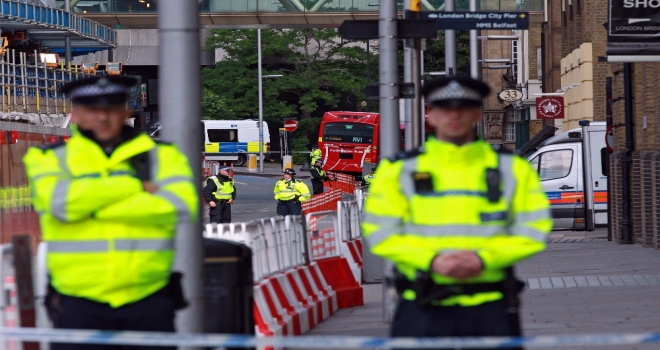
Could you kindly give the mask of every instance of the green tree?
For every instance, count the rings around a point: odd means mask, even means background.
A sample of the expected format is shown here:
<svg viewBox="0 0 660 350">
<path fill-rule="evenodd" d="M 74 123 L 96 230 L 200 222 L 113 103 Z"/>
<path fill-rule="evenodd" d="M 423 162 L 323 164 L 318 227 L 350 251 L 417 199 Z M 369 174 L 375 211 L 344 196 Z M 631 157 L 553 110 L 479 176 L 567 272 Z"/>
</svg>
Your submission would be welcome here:
<svg viewBox="0 0 660 350">
<path fill-rule="evenodd" d="M 357 110 L 357 104 L 366 99 L 363 93 L 366 82 L 366 49 L 362 43 L 342 41 L 335 29 L 302 29 L 280 30 L 262 30 L 263 75 L 279 74 L 283 76 L 275 79 L 263 79 L 264 104 L 264 116 L 267 121 L 281 123 L 283 118 L 291 117 L 307 118 L 324 111 L 320 108 L 337 108 L 341 105 L 350 110 Z M 207 40 L 207 49 L 221 49 L 227 54 L 213 69 L 206 69 L 203 73 L 203 83 L 205 87 L 225 100 L 229 108 L 240 118 L 253 118 L 258 114 L 257 53 L 257 31 L 250 29 L 242 30 L 213 30 L 214 35 Z M 376 77 L 376 65 L 372 64 L 372 77 Z M 378 62 L 377 56 L 372 53 L 371 62 Z"/>
<path fill-rule="evenodd" d="M 438 36 L 435 38 L 427 41 L 427 48 L 424 54 L 424 69 L 426 72 L 441 71 L 445 71 L 445 48 L 444 31 L 438 31 Z M 457 70 L 456 75 L 469 75 L 469 53 L 470 49 L 469 44 L 469 31 L 461 30 L 463 31 L 456 31 L 456 60 Z"/>
<path fill-rule="evenodd" d="M 214 93 L 208 89 L 203 88 L 202 93 L 201 105 L 202 109 L 202 119 L 207 120 L 229 120 L 238 119 L 236 115 L 227 105 L 224 99 Z"/>
</svg>

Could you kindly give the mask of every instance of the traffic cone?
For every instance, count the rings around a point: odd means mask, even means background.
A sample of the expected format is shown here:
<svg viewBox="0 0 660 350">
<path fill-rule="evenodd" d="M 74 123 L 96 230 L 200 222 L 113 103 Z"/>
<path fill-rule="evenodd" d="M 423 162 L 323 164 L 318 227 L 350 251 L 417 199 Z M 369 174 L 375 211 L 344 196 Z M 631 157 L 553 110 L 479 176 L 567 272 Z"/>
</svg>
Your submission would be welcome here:
<svg viewBox="0 0 660 350">
<path fill-rule="evenodd" d="M 305 162 L 301 168 L 300 167 L 300 171 L 309 171 L 311 170 L 311 166 L 308 160 L 305 160 Z"/>
</svg>

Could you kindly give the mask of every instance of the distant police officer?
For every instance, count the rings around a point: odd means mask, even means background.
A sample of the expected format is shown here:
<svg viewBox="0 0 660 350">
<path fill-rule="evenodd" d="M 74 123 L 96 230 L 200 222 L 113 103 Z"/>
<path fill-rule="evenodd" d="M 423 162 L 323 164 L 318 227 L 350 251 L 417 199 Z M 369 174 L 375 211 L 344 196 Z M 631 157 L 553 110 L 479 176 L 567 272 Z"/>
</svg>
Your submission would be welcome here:
<svg viewBox="0 0 660 350">
<path fill-rule="evenodd" d="M 39 214 L 43 238 L 48 247 L 47 262 L 51 284 L 46 303 L 56 328 L 174 332 L 174 310 L 184 306 L 178 274 L 171 272 L 174 255 L 174 243 L 176 224 L 192 222 L 197 216 L 199 201 L 188 160 L 175 145 L 155 142 L 147 135 L 124 125 L 132 113 L 125 108 L 128 89 L 137 83 L 134 79 L 125 77 L 93 77 L 65 84 L 60 90 L 71 97 L 73 107 L 71 111 L 73 136 L 67 142 L 30 149 L 24 159 L 32 191 L 32 203 Z M 52 350 L 111 349 L 131 349 L 135 347 L 85 345 L 79 344 L 51 344 Z M 157 349 L 151 345 L 138 349 Z"/>
<path fill-rule="evenodd" d="M 314 165 L 315 164 L 317 160 L 321 160 L 323 156 L 322 157 L 322 152 L 318 147 L 318 145 L 313 145 L 312 148 L 312 150 L 309 155 L 310 159 L 310 164 Z"/>
<path fill-rule="evenodd" d="M 401 298 L 390 331 L 394 337 L 495 336 L 508 336 L 521 334 L 517 317 L 518 295 L 523 285 L 513 277 L 512 265 L 543 250 L 546 237 L 552 226 L 548 201 L 541 187 L 537 174 L 524 159 L 504 151 L 499 151 L 475 136 L 474 127 L 482 118 L 482 101 L 491 91 L 485 83 L 466 77 L 449 77 L 424 84 L 424 94 L 430 105 L 429 121 L 435 128 L 435 138 L 431 137 L 421 149 L 381 162 L 370 187 L 370 195 L 366 198 L 363 232 L 373 253 L 394 262 L 398 276 L 396 283 Z"/>
<path fill-rule="evenodd" d="M 284 179 L 279 180 L 274 187 L 274 197 L 278 204 L 277 207 L 277 215 L 285 216 L 288 215 L 300 215 L 302 212 L 302 202 L 306 201 L 311 197 L 307 185 L 302 181 L 294 179 L 295 173 L 294 169 L 288 168 L 283 171 Z"/>
<path fill-rule="evenodd" d="M 373 180 L 375 176 L 374 173 L 375 175 L 376 166 L 375 166 L 371 168 L 370 173 L 364 176 L 361 185 L 364 186 L 369 186 Z"/>
<path fill-rule="evenodd" d="M 209 206 L 210 223 L 231 223 L 231 206 L 236 197 L 236 191 L 233 179 L 229 177 L 230 167 L 221 167 L 217 176 L 212 176 L 208 178 L 206 186 L 204 190 L 204 197 Z"/>
<path fill-rule="evenodd" d="M 321 194 L 324 190 L 323 182 L 335 179 L 331 176 L 326 176 L 325 172 L 322 169 L 322 163 L 321 159 L 317 159 L 310 170 L 312 186 L 313 190 L 313 195 Z"/>
</svg>

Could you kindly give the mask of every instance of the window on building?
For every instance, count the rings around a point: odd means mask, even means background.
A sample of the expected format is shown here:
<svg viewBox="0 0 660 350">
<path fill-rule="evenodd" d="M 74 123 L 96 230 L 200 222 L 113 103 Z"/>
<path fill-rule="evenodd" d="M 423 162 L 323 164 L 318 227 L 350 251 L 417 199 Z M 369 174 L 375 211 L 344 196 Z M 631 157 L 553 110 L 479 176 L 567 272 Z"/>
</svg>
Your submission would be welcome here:
<svg viewBox="0 0 660 350">
<path fill-rule="evenodd" d="M 513 108 L 510 107 L 505 110 L 504 121 L 504 142 L 516 142 L 515 128 L 516 124 L 515 112 Z"/>
<path fill-rule="evenodd" d="M 209 142 L 213 143 L 222 142 L 237 142 L 237 129 L 207 129 Z"/>
<path fill-rule="evenodd" d="M 517 68 L 519 52 L 519 41 L 517 40 L 513 40 L 512 43 L 512 59 L 511 57 L 512 68 L 511 66 L 513 76 L 517 78 Z"/>
</svg>

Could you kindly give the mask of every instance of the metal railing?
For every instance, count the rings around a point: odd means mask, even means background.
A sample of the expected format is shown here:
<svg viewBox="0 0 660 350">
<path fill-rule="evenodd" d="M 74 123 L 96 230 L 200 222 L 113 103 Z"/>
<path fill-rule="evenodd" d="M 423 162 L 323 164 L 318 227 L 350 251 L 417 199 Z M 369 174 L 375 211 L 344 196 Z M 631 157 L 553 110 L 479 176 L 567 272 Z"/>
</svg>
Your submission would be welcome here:
<svg viewBox="0 0 660 350">
<path fill-rule="evenodd" d="M 306 214 L 307 229 L 308 251 L 310 261 L 336 257 L 341 255 L 341 233 L 339 228 L 337 211 L 322 211 Z"/>
<path fill-rule="evenodd" d="M 67 82 L 89 76 L 78 71 L 76 66 L 70 70 L 65 70 L 63 66 L 59 68 L 49 68 L 42 64 L 35 61 L 38 57 L 38 52 L 34 50 L 34 56 L 30 56 L 24 52 L 17 52 L 12 49 L 5 54 L 0 56 L 0 81 L 2 108 L 0 119 L 17 120 L 23 119 L 38 125 L 42 114 L 53 117 L 64 118 L 71 105 L 70 100 L 57 90 Z"/>
<path fill-rule="evenodd" d="M 94 21 L 63 10 L 42 5 L 17 1 L 7 0 L 0 0 L 0 17 L 4 19 L 12 19 L 41 26 L 45 28 L 65 30 L 73 34 L 86 38 L 91 39 L 110 46 L 116 47 L 116 31 L 106 26 L 100 24 Z"/>
<path fill-rule="evenodd" d="M 360 206 L 357 200 L 352 200 L 350 201 L 342 201 L 337 203 L 337 211 L 339 230 L 341 233 L 341 237 L 342 241 L 347 241 L 361 238 L 361 230 L 360 226 L 361 220 L 360 221 L 361 215 Z"/>
</svg>

